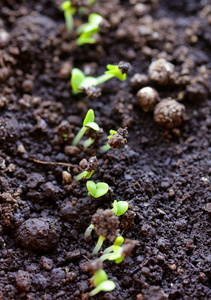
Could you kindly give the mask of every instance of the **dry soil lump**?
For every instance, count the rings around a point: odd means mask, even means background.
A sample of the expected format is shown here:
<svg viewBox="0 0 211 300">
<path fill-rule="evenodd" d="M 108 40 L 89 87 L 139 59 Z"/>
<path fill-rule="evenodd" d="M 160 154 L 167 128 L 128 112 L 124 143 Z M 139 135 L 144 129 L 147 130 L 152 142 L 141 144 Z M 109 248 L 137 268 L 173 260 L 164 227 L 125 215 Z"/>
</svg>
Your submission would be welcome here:
<svg viewBox="0 0 211 300">
<path fill-rule="evenodd" d="M 153 111 L 154 107 L 158 101 L 159 97 L 159 96 L 156 90 L 150 87 L 145 87 L 141 89 L 140 89 L 137 94 L 137 102 L 138 104 L 143 110 L 145 112 Z"/>
<path fill-rule="evenodd" d="M 59 237 L 61 232 L 61 228 L 57 220 L 52 218 L 35 218 L 33 219 L 29 219 L 22 223 L 20 227 L 18 229 L 16 233 L 16 239 L 19 244 L 24 248 L 32 250 L 43 251 L 48 251 L 56 247 L 58 243 Z"/>
<path fill-rule="evenodd" d="M 154 121 L 158 124 L 165 127 L 170 129 L 175 128 L 181 125 L 184 118 L 185 110 L 185 106 L 173 99 L 169 98 L 165 99 L 164 99 L 158 103 L 155 107 L 154 112 Z"/>
<path fill-rule="evenodd" d="M 159 85 L 168 85 L 172 80 L 171 78 L 174 72 L 175 66 L 169 62 L 165 59 L 164 58 L 160 58 L 160 59 L 154 61 L 150 64 L 148 72 L 149 78 L 154 82 Z"/>
</svg>

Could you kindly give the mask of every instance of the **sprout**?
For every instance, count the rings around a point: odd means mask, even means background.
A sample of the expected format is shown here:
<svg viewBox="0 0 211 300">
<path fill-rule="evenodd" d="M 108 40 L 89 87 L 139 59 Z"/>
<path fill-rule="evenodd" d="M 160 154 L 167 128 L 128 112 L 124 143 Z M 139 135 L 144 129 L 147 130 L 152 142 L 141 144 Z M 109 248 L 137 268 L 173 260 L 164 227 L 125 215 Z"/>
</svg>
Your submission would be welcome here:
<svg viewBox="0 0 211 300">
<path fill-rule="evenodd" d="M 87 184 L 86 185 L 89 192 L 94 198 L 98 198 L 101 197 L 107 193 L 109 188 L 108 184 L 103 182 L 99 182 L 96 184 L 92 181 L 87 181 Z"/>
<path fill-rule="evenodd" d="M 108 277 L 106 273 L 103 269 L 99 268 L 101 269 L 95 270 L 97 271 L 92 270 L 92 271 L 94 274 L 94 278 L 93 283 L 95 287 L 95 289 L 90 292 L 89 295 L 90 297 L 95 295 L 101 291 L 111 291 L 116 288 L 114 287 L 116 286 L 114 282 L 110 280 L 108 280 Z M 93 261 L 97 268 L 98 264 L 98 263 L 95 262 L 97 261 Z"/>
<path fill-rule="evenodd" d="M 82 25 L 77 29 L 77 33 L 81 35 L 79 37 L 76 41 L 77 45 L 80 46 L 87 43 L 90 44 L 94 44 L 96 41 L 96 39 L 92 36 L 97 33 L 99 33 L 98 32 L 100 28 L 100 24 L 103 19 L 100 15 L 95 13 L 91 13 L 89 16 L 88 21 L 88 23 Z"/>
<path fill-rule="evenodd" d="M 121 244 L 122 240 L 121 237 L 120 239 L 116 239 L 113 246 L 106 249 L 102 256 L 100 257 L 100 261 L 102 262 L 106 260 L 115 261 L 117 264 L 122 262 L 126 256 L 129 256 L 134 248 L 138 243 L 138 241 L 135 241 L 127 239 L 123 245 Z"/>
<path fill-rule="evenodd" d="M 113 207 L 112 211 L 114 212 L 116 216 L 119 216 L 125 213 L 128 209 L 128 202 L 126 201 L 121 201 L 117 202 L 116 199 L 113 203 Z"/>
<path fill-rule="evenodd" d="M 83 126 L 75 137 L 72 143 L 73 146 L 77 146 L 79 142 L 85 133 L 87 129 L 87 128 L 91 128 L 96 131 L 98 131 L 100 129 L 97 123 L 94 122 L 95 117 L 94 112 L 91 108 L 87 113 L 83 122 Z M 94 143 L 94 140 L 93 141 Z"/>
<path fill-rule="evenodd" d="M 100 148 L 101 151 L 103 152 L 107 152 L 111 147 L 108 143 L 106 144 L 101 147 Z M 117 133 L 117 131 L 111 129 L 109 132 L 110 134 L 111 135 L 107 136 L 107 139 L 109 139 L 113 136 L 112 135 Z"/>
<path fill-rule="evenodd" d="M 64 1 L 61 5 L 62 11 L 63 9 L 66 25 L 68 31 L 72 31 L 74 27 L 74 23 L 73 16 L 76 12 L 77 10 L 76 8 L 71 6 L 71 1 Z"/>
<path fill-rule="evenodd" d="M 102 291 L 106 291 L 107 292 L 111 291 L 115 289 L 116 285 L 113 281 L 109 280 L 107 280 L 105 281 L 100 284 L 93 290 L 88 294 L 91 296 L 93 296 Z"/>
<path fill-rule="evenodd" d="M 107 65 L 107 67 L 108 71 L 107 71 L 102 75 L 96 78 L 94 77 L 89 76 L 85 76 L 83 72 L 79 69 L 74 67 L 71 73 L 71 84 L 73 91 L 74 94 L 77 94 L 93 86 L 96 86 L 101 84 L 109 80 L 114 77 L 122 81 L 126 80 L 126 76 L 129 69 L 129 63 L 121 62 L 117 65 Z"/>
<path fill-rule="evenodd" d="M 113 245 L 107 248 L 103 251 L 103 255 L 106 254 L 110 253 L 110 252 L 114 251 L 115 247 L 117 246 L 117 247 L 123 244 L 124 242 L 124 238 L 122 236 L 118 236 L 115 240 Z"/>
<path fill-rule="evenodd" d="M 83 178 L 89 179 L 91 177 L 95 170 L 97 170 L 98 166 L 98 161 L 96 156 L 94 156 L 90 158 L 88 162 L 85 158 L 79 164 L 82 169 L 86 169 L 75 177 L 75 180 L 78 181 L 82 179 Z"/>
<path fill-rule="evenodd" d="M 99 235 L 98 241 L 95 247 L 92 252 L 92 255 L 96 255 L 98 253 L 102 246 L 104 241 L 106 238 L 101 235 Z"/>
</svg>

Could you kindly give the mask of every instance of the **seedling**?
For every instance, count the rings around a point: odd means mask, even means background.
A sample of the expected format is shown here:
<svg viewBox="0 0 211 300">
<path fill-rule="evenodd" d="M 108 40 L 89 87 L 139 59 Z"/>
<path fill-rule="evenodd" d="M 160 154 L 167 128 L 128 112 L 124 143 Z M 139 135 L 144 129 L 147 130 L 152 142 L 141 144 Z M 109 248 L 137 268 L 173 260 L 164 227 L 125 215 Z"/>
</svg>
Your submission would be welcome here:
<svg viewBox="0 0 211 300">
<path fill-rule="evenodd" d="M 92 44 L 96 43 L 96 39 L 93 36 L 93 35 L 98 33 L 100 28 L 100 24 L 103 19 L 100 15 L 95 13 L 91 13 L 89 16 L 88 21 L 88 23 L 84 24 L 79 27 L 78 26 L 77 32 L 80 36 L 79 37 L 76 41 L 77 45 L 80 46 L 84 44 Z"/>
<path fill-rule="evenodd" d="M 109 280 L 108 281 L 108 277 L 105 271 L 101 269 L 100 269 L 95 272 L 94 273 L 94 282 L 95 289 L 90 292 L 89 295 L 90 297 L 95 295 L 102 291 L 107 291 L 105 292 L 111 291 L 115 289 L 116 285 L 113 281 Z"/>
<path fill-rule="evenodd" d="M 68 31 L 72 31 L 74 27 L 74 23 L 73 14 L 74 16 L 77 10 L 76 8 L 71 6 L 71 1 L 64 1 L 61 5 L 62 11 L 63 9 L 66 25 Z"/>
<path fill-rule="evenodd" d="M 124 243 L 124 238 L 122 236 L 118 236 L 115 240 L 113 245 L 107 248 L 103 251 L 103 255 L 106 254 L 111 253 L 109 252 L 115 251 L 115 247 L 118 247 Z"/>
<path fill-rule="evenodd" d="M 108 143 L 104 145 L 105 146 L 100 147 L 100 150 L 104 152 L 107 152 L 111 147 Z M 112 135 L 117 133 L 117 131 L 111 129 L 109 132 L 110 134 L 111 135 L 107 136 L 107 139 L 110 139 Z"/>
<path fill-rule="evenodd" d="M 73 91 L 74 94 L 77 94 L 93 86 L 97 86 L 109 80 L 114 77 L 122 81 L 126 81 L 126 76 L 130 66 L 128 63 L 120 62 L 119 65 L 107 65 L 107 67 L 108 71 L 105 71 L 105 73 L 97 78 L 89 76 L 85 76 L 85 75 L 81 70 L 77 68 L 73 68 L 72 72 L 71 73 L 71 84 Z"/>
<path fill-rule="evenodd" d="M 84 135 L 87 129 L 87 128 L 91 128 L 96 131 L 98 131 L 100 129 L 97 123 L 95 122 L 94 121 L 95 117 L 94 112 L 91 108 L 87 113 L 83 122 L 83 126 L 75 137 L 72 143 L 73 146 L 77 146 L 81 139 Z"/>
<path fill-rule="evenodd" d="M 98 198 L 101 197 L 107 193 L 109 188 L 108 184 L 103 182 L 99 182 L 96 184 L 92 181 L 87 181 L 87 184 L 86 185 L 89 192 L 94 198 Z"/>
<path fill-rule="evenodd" d="M 78 181 L 82 179 L 83 178 L 89 179 L 91 177 L 95 170 L 97 170 L 98 166 L 98 161 L 96 157 L 97 156 L 94 156 L 90 158 L 88 162 L 86 159 L 83 159 L 79 164 L 81 168 L 85 169 L 86 170 L 82 172 L 75 177 L 75 180 Z"/>
<path fill-rule="evenodd" d="M 116 216 L 119 216 L 125 213 L 128 209 L 128 202 L 126 201 L 118 201 L 117 203 L 116 199 L 113 203 L 113 208 L 112 210 Z"/>
<path fill-rule="evenodd" d="M 120 236 L 121 237 L 117 237 L 115 241 L 113 246 L 106 249 L 103 254 L 100 258 L 101 263 L 102 262 L 106 260 L 115 261 L 117 264 L 122 262 L 126 256 L 129 256 L 134 248 L 138 243 L 139 242 L 127 239 L 123 245 L 124 239 Z"/>
</svg>

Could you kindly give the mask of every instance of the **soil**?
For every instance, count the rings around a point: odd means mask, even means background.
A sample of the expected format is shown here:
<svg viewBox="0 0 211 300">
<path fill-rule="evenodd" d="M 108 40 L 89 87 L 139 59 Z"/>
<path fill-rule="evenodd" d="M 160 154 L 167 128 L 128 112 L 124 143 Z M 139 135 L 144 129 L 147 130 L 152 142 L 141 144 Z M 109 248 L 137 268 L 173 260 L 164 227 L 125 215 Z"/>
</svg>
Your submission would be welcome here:
<svg viewBox="0 0 211 300">
<path fill-rule="evenodd" d="M 62 12 L 59 7 L 61 1 L 1 0 L 0 5 L 0 201 L 0 299 L 45 299 L 80 299 L 92 289 L 89 280 L 92 275 L 86 268 L 88 260 L 96 259 L 91 254 L 98 237 L 93 231 L 91 240 L 84 239 L 84 233 L 97 209 L 109 209 L 114 200 L 127 200 L 130 205 L 126 227 L 122 233 L 125 238 L 139 241 L 131 254 L 122 263 L 104 262 L 104 267 L 109 279 L 116 283 L 116 288 L 111 292 L 98 294 L 94 299 L 136 299 L 149 300 L 178 299 L 211 299 L 210 280 L 211 256 L 210 252 L 211 152 L 211 93 L 210 89 L 211 49 L 211 1 L 185 0 L 170 1 L 166 0 L 95 1 L 91 11 L 99 13 L 110 23 L 110 28 L 105 32 L 100 33 L 96 44 L 76 47 L 74 42 L 76 33 L 67 33 Z M 137 105 L 136 94 L 140 88 L 147 85 L 155 89 L 161 99 L 171 98 L 178 100 L 185 106 L 186 115 L 180 127 L 170 129 L 155 124 L 152 112 L 145 112 Z M 107 64 L 118 64 L 121 60 L 131 63 L 131 70 L 124 82 L 113 79 L 102 85 L 101 96 L 90 99 L 83 93 L 72 95 L 69 79 L 72 67 L 82 68 L 87 75 L 96 76 L 103 74 Z M 100 165 L 91 178 L 94 182 L 105 181 L 110 187 L 109 196 L 101 201 L 88 197 L 85 181 L 75 182 L 71 179 L 80 172 L 79 161 L 96 156 Z M 84 150 L 82 145 L 75 147 L 71 146 L 71 141 L 81 126 L 86 113 L 89 108 L 94 109 L 96 121 L 105 132 L 98 143 Z M 152 59 L 164 58 L 176 67 L 164 86 L 154 81 L 147 76 Z M 120 127 L 128 129 L 127 144 L 119 150 L 110 149 L 107 153 L 101 152 L 99 146 L 104 145 L 110 129 L 116 130 Z M 87 20 L 87 8 L 83 16 L 75 15 L 75 27 Z M 133 75 L 137 73 L 141 74 L 141 81 L 134 81 Z M 110 246 L 112 242 L 105 240 L 103 248 Z M 134 223 L 128 219 L 133 215 Z"/>
</svg>

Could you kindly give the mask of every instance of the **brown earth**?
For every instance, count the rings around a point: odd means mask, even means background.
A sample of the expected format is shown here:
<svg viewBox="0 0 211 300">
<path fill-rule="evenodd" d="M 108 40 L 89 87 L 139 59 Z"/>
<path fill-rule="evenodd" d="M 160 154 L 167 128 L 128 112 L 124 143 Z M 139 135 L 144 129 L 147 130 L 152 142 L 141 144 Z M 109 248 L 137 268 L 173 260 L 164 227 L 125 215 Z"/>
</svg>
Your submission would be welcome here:
<svg viewBox="0 0 211 300">
<path fill-rule="evenodd" d="M 95 1 L 92 11 L 99 13 L 112 25 L 108 31 L 100 33 L 97 44 L 77 47 L 74 42 L 76 34 L 66 32 L 63 15 L 59 7 L 61 1 L 49 1 L 1 0 L 0 5 L 0 208 L 0 299 L 44 299 L 79 299 L 91 290 L 89 280 L 92 275 L 86 269 L 87 260 L 93 259 L 91 253 L 97 240 L 97 235 L 93 233 L 91 241 L 84 240 L 84 232 L 98 208 L 107 209 L 115 199 L 129 201 L 131 212 L 135 212 L 134 224 L 124 230 L 123 237 L 140 241 L 129 257 L 117 265 L 113 262 L 104 262 L 104 268 L 109 278 L 116 282 L 116 289 L 109 293 L 101 293 L 94 299 L 125 299 L 152 300 L 175 299 L 211 299 L 210 283 L 210 272 L 211 256 L 210 252 L 211 152 L 211 95 L 210 91 L 211 47 L 211 1 L 184 0 L 172 1 L 165 0 Z M 92 76 L 98 76 L 104 72 L 107 64 L 118 64 L 120 60 L 131 63 L 131 69 L 125 82 L 113 79 L 102 85 L 102 95 L 97 98 L 89 99 L 82 93 L 77 96 L 72 95 L 69 81 L 71 69 L 76 66 Z M 145 112 L 137 105 L 136 94 L 143 85 L 152 87 L 159 93 L 159 100 L 171 97 L 185 106 L 185 114 L 176 126 L 163 127 L 156 124 L 152 112 Z M 100 201 L 88 197 L 85 181 L 75 182 L 70 180 L 79 172 L 79 162 L 84 158 L 88 159 L 96 155 L 99 161 L 99 167 L 92 177 L 94 182 L 103 181 L 110 185 L 109 197 Z M 99 143 L 85 150 L 81 145 L 76 148 L 71 146 L 71 141 L 81 126 L 86 113 L 89 108 L 94 110 L 97 122 L 105 132 Z M 120 149 L 102 153 L 98 147 L 105 144 L 110 129 L 116 130 L 120 127 L 128 127 L 127 145 Z M 176 68 L 165 77 L 164 84 L 147 75 L 152 59 L 164 58 Z M 75 15 L 76 27 L 87 20 L 86 11 L 84 16 Z M 143 74 L 141 81 L 133 78 L 135 73 Z M 104 241 L 104 248 L 111 245 L 111 241 Z M 165 112 L 171 121 L 172 116 Z"/>
</svg>

